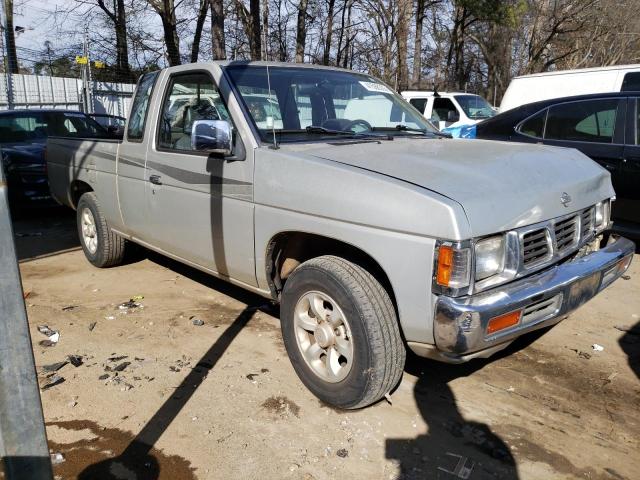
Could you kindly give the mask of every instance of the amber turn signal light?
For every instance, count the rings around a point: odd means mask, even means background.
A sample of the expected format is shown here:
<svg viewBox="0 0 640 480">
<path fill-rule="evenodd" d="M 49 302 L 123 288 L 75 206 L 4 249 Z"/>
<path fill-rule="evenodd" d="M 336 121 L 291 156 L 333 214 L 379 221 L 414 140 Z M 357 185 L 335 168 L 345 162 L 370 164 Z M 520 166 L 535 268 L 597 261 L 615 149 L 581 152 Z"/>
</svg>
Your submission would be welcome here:
<svg viewBox="0 0 640 480">
<path fill-rule="evenodd" d="M 492 318 L 489 322 L 487 328 L 487 334 L 491 334 L 508 328 L 518 324 L 519 323 L 522 311 L 518 310 L 503 315 Z"/>
<path fill-rule="evenodd" d="M 453 263 L 453 256 L 454 258 L 453 250 L 451 246 L 442 245 L 439 249 L 437 270 L 436 279 L 437 284 L 443 286 L 447 287 L 449 285 Z"/>
</svg>

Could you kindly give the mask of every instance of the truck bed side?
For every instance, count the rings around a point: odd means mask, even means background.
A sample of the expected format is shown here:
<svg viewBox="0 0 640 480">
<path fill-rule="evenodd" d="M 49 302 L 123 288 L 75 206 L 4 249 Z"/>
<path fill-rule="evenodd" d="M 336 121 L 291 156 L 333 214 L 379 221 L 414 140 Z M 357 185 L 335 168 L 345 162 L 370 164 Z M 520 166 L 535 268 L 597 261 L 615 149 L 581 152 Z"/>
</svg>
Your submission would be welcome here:
<svg viewBox="0 0 640 480">
<path fill-rule="evenodd" d="M 116 177 L 117 167 L 117 156 L 121 141 L 116 139 L 112 140 L 81 139 L 56 137 L 49 137 L 47 144 L 47 161 L 49 182 L 52 195 L 59 202 L 72 208 L 76 208 L 79 198 L 85 191 L 95 191 L 100 201 L 101 207 L 109 223 L 114 226 L 122 224 L 118 206 Z"/>
</svg>

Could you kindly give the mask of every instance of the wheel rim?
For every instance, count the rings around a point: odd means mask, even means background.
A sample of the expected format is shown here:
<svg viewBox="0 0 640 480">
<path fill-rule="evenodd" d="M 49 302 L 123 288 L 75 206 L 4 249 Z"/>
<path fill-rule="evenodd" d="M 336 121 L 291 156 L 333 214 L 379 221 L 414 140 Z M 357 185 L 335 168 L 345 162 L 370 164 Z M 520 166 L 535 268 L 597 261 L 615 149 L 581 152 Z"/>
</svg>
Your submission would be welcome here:
<svg viewBox="0 0 640 480">
<path fill-rule="evenodd" d="M 312 291 L 305 294 L 299 299 L 294 310 L 295 334 L 297 345 L 306 363 L 315 374 L 323 380 L 334 384 L 344 379 L 351 370 L 354 349 L 349 324 L 344 314 L 335 300 L 324 293 L 316 291 Z"/>
<path fill-rule="evenodd" d="M 98 241 L 95 220 L 93 214 L 89 208 L 84 208 L 81 214 L 81 226 L 83 242 L 90 253 L 93 254 L 97 251 Z"/>
</svg>

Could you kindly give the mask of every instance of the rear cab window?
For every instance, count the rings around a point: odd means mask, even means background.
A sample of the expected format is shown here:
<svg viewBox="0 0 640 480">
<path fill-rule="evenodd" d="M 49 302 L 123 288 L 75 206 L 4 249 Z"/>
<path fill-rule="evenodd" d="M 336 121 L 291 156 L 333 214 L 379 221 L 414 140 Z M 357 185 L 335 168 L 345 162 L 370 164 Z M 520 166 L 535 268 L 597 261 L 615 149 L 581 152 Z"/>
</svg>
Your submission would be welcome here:
<svg viewBox="0 0 640 480">
<path fill-rule="evenodd" d="M 128 121 L 127 136 L 127 141 L 141 142 L 143 139 L 149 102 L 152 92 L 154 86 L 158 76 L 158 72 L 151 72 L 142 76 L 139 81 L 131 109 L 131 113 Z"/>
<path fill-rule="evenodd" d="M 425 114 L 426 106 L 428 99 L 424 98 L 411 98 L 409 101 L 411 105 L 415 107 L 421 114 Z"/>
<path fill-rule="evenodd" d="M 449 112 L 453 111 L 458 116 L 458 110 L 452 101 L 448 98 L 434 98 L 434 105 L 432 114 L 431 119 L 432 122 L 438 122 L 440 121 L 447 122 L 449 117 Z"/>
<path fill-rule="evenodd" d="M 630 72 L 625 74 L 622 85 L 621 90 L 622 92 L 631 91 L 636 91 L 634 92 L 640 91 L 640 72 Z"/>
</svg>

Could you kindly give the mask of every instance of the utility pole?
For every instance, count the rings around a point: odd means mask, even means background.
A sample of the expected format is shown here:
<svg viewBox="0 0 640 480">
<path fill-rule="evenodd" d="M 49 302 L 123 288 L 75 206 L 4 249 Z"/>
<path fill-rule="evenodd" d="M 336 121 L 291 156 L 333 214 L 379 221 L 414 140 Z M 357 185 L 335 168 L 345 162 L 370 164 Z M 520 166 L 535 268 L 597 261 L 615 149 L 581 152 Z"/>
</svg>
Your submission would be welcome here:
<svg viewBox="0 0 640 480">
<path fill-rule="evenodd" d="M 92 88 L 91 68 L 90 66 L 91 62 L 89 57 L 88 34 L 88 25 L 85 25 L 84 32 L 83 53 L 83 57 L 87 60 L 82 70 L 83 95 L 84 99 L 84 109 L 85 113 L 93 113 L 94 111 Z"/>
<path fill-rule="evenodd" d="M 0 49 L 2 53 L 2 58 L 4 69 L 4 78 L 6 83 L 7 101 L 7 109 L 12 111 L 13 107 L 13 88 L 12 75 L 9 68 L 9 62 L 7 53 L 5 47 L 4 38 L 4 34 L 6 30 L 6 24 L 4 19 L 0 18 Z M 4 8 L 4 1 L 2 4 Z M 5 13 L 3 9 L 3 13 Z M 6 14 L 5 17 L 6 20 Z"/>
<path fill-rule="evenodd" d="M 4 473 L 8 480 L 28 479 L 33 480 L 51 480 L 53 476 L 36 373 L 35 365 L 14 241 L 13 232 L 8 205 L 7 185 L 0 157 L 0 309 L 0 372 L 0 453 L 4 466 Z"/>
</svg>

